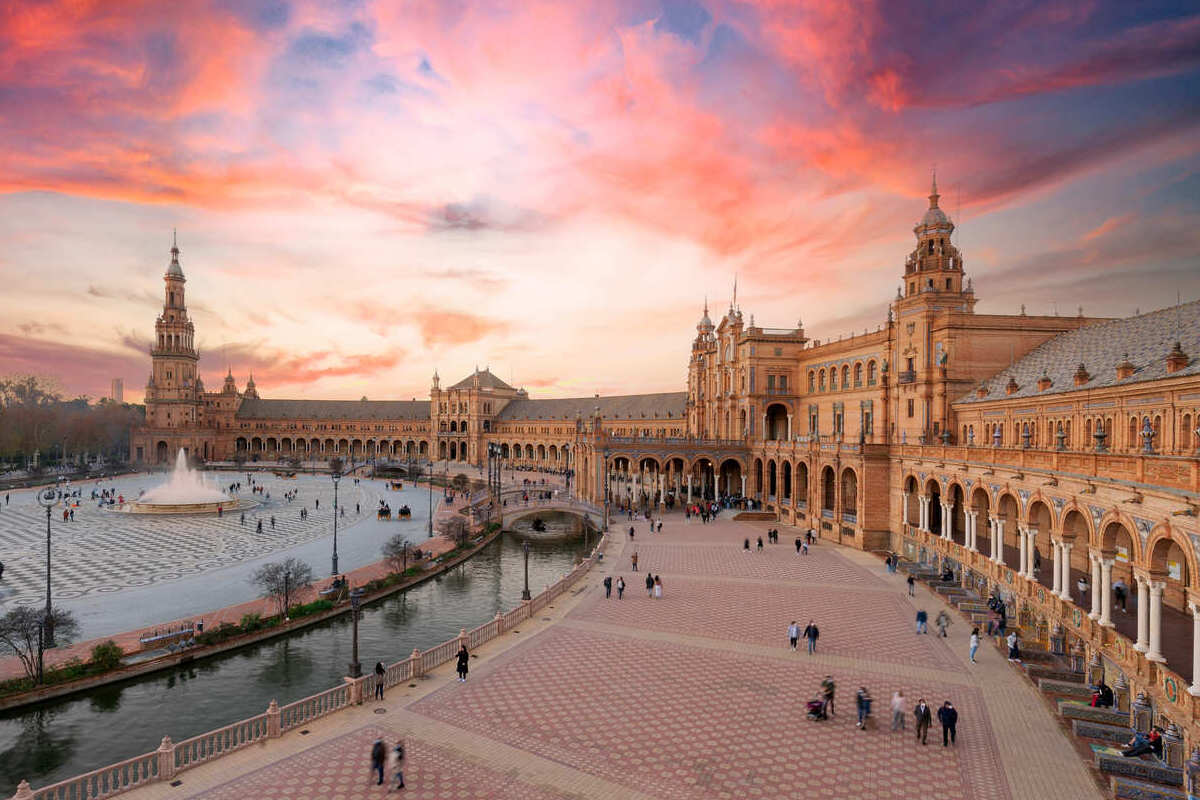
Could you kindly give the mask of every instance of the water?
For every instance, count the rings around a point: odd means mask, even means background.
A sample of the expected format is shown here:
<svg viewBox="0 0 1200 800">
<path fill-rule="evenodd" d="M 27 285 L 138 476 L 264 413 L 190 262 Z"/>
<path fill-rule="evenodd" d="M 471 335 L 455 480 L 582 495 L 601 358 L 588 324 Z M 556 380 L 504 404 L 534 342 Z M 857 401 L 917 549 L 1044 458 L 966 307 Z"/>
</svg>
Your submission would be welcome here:
<svg viewBox="0 0 1200 800">
<path fill-rule="evenodd" d="M 351 650 L 351 618 L 345 615 L 295 633 L 194 664 L 0 715 L 0 797 L 11 796 L 21 778 L 42 786 L 156 749 L 165 734 L 176 742 L 265 711 L 272 697 L 283 705 L 338 685 L 348 672 Z M 465 563 L 434 580 L 364 608 L 359 627 L 359 653 L 365 674 L 380 660 L 388 664 L 444 641 L 519 604 L 523 585 L 523 554 L 520 540 L 506 534 Z M 532 542 L 529 557 L 530 589 L 534 595 L 568 572 L 585 547 L 582 538 L 551 542 Z"/>
<path fill-rule="evenodd" d="M 227 502 L 231 499 L 219 490 L 208 485 L 200 472 L 189 469 L 186 455 L 181 448 L 178 453 L 174 469 L 167 482 L 145 493 L 138 502 L 148 505 L 167 505 Z"/>
</svg>

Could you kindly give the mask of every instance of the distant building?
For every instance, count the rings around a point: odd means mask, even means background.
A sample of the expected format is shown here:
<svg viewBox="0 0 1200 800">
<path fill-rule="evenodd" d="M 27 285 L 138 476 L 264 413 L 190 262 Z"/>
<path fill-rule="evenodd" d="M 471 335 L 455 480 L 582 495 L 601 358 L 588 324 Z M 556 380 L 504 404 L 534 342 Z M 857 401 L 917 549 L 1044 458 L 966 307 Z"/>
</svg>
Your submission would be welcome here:
<svg viewBox="0 0 1200 800">
<path fill-rule="evenodd" d="M 123 395 L 123 378 L 113 378 L 111 384 L 110 399 L 114 402 L 119 404 L 124 402 Z"/>
</svg>

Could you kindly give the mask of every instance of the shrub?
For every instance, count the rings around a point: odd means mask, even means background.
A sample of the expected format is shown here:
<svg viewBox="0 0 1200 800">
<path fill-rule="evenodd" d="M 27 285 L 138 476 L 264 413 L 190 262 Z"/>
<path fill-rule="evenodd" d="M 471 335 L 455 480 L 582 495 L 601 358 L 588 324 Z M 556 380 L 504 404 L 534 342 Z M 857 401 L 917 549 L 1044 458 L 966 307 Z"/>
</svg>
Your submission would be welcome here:
<svg viewBox="0 0 1200 800">
<path fill-rule="evenodd" d="M 242 632 L 252 632 L 258 630 L 263 627 L 262 619 L 260 613 L 246 613 L 241 619 L 239 626 Z"/>
<path fill-rule="evenodd" d="M 296 619 L 316 613 L 332 609 L 335 604 L 330 600 L 326 599 L 322 599 L 306 604 L 299 604 L 291 608 L 289 612 L 289 618 Z"/>
<path fill-rule="evenodd" d="M 119 666 L 124 653 L 122 648 L 111 639 L 92 648 L 91 655 L 91 663 L 97 671 L 108 671 Z"/>
</svg>

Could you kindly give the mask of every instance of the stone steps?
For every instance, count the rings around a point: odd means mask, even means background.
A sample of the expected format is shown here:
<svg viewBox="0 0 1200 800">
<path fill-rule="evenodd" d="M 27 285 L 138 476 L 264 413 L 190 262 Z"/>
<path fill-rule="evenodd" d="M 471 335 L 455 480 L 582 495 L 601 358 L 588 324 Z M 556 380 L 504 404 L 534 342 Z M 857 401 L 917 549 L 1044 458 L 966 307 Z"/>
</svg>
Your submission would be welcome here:
<svg viewBox="0 0 1200 800">
<path fill-rule="evenodd" d="M 1105 708 L 1095 708 L 1085 703 L 1066 699 L 1058 699 L 1056 703 L 1059 715 L 1069 720 L 1082 720 L 1115 726 L 1128 725 L 1128 715 L 1124 713 Z"/>
<path fill-rule="evenodd" d="M 1094 765 L 1108 776 L 1117 776 L 1157 785 L 1183 788 L 1183 770 L 1164 766 L 1158 759 L 1133 758 L 1122 756 L 1119 749 L 1106 745 L 1092 744 Z"/>
<path fill-rule="evenodd" d="M 1072 683 L 1080 683 L 1085 680 L 1085 674 L 1073 671 L 1062 665 L 1031 664 L 1025 666 L 1026 674 L 1035 682 L 1042 679 Z"/>
<path fill-rule="evenodd" d="M 1129 727 L 1078 719 L 1073 719 L 1071 723 L 1072 734 L 1080 738 L 1120 746 L 1129 741 L 1133 734 Z"/>
<path fill-rule="evenodd" d="M 1056 700 L 1060 698 L 1064 699 L 1068 698 L 1081 700 L 1085 702 L 1090 702 L 1092 694 L 1091 687 L 1083 683 L 1064 681 L 1046 678 L 1038 678 L 1036 682 L 1040 691 Z"/>
</svg>

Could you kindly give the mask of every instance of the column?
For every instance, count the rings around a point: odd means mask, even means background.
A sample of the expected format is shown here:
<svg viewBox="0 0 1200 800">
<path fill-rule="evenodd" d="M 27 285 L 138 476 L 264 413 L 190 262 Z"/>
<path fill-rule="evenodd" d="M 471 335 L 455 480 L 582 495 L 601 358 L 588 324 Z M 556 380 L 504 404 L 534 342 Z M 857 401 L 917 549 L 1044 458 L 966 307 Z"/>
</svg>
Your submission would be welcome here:
<svg viewBox="0 0 1200 800">
<path fill-rule="evenodd" d="M 1099 597 L 1100 609 L 1099 621 L 1102 626 L 1113 627 L 1111 616 L 1113 602 L 1112 597 L 1112 580 L 1111 573 L 1115 560 L 1101 557 L 1100 562 L 1101 569 L 1099 586 L 1093 585 L 1093 597 Z"/>
<path fill-rule="evenodd" d="M 1133 647 L 1137 651 L 1145 653 L 1148 649 L 1149 614 L 1150 598 L 1148 579 L 1135 575 L 1135 579 L 1138 585 L 1137 609 L 1138 627 L 1137 640 Z"/>
<path fill-rule="evenodd" d="M 658 474 L 658 488 L 659 498 L 658 503 L 660 511 L 661 512 L 665 505 L 664 480 L 664 474 L 660 471 Z"/>
<path fill-rule="evenodd" d="M 1189 603 L 1189 608 L 1193 616 L 1193 681 L 1188 690 L 1191 695 L 1196 696 L 1200 696 L 1200 606 L 1194 603 Z"/>
<path fill-rule="evenodd" d="M 1019 548 L 1018 571 L 1018 575 L 1026 576 L 1027 555 L 1028 539 L 1025 528 L 1018 524 L 1018 542 Z"/>
<path fill-rule="evenodd" d="M 1052 539 L 1051 543 L 1053 556 L 1052 594 L 1061 595 L 1062 590 L 1061 549 L 1060 542 Z"/>
<path fill-rule="evenodd" d="M 790 441 L 792 440 L 792 426 L 793 416 L 790 412 L 787 416 L 787 440 Z"/>
<path fill-rule="evenodd" d="M 978 511 L 971 510 L 966 512 L 967 534 L 967 548 L 973 552 L 978 552 L 977 539 L 977 531 Z"/>
<path fill-rule="evenodd" d="M 746 489 L 747 477 L 743 474 L 741 477 L 741 493 L 743 498 L 747 497 L 746 496 Z"/>
<path fill-rule="evenodd" d="M 953 540 L 953 506 L 942 501 L 942 538 L 949 541 Z"/>
<path fill-rule="evenodd" d="M 693 482 L 693 477 L 690 471 L 687 477 L 687 500 L 690 506 L 692 502 Z"/>
<path fill-rule="evenodd" d="M 992 534 L 993 560 L 997 563 L 1003 563 L 1003 548 L 1005 520 L 1001 518 L 996 518 L 992 520 Z"/>
<path fill-rule="evenodd" d="M 909 526 L 908 509 L 910 494 L 906 492 L 902 492 L 902 526 Z"/>
<path fill-rule="evenodd" d="M 1071 601 L 1070 564 L 1070 555 L 1073 544 L 1064 540 L 1059 544 L 1062 551 L 1061 573 L 1060 577 L 1061 587 L 1060 597 L 1069 602 Z M 1095 591 L 1092 596 L 1095 597 Z"/>
<path fill-rule="evenodd" d="M 925 495 L 921 495 L 918 497 L 920 508 L 920 517 L 919 530 L 925 532 L 929 532 L 929 504 L 931 498 Z"/>
<path fill-rule="evenodd" d="M 1159 662 L 1165 662 L 1165 658 L 1161 653 L 1162 623 L 1162 600 L 1166 582 L 1158 581 L 1151 581 L 1149 587 L 1150 600 L 1149 617 L 1149 643 L 1147 655 L 1148 660 Z"/>
<path fill-rule="evenodd" d="M 1100 603 L 1098 588 L 1098 583 L 1100 575 L 1100 556 L 1094 553 L 1089 555 L 1090 573 L 1090 579 L 1094 582 L 1093 589 L 1092 600 L 1090 610 L 1088 617 L 1093 620 L 1098 620 L 1101 614 Z"/>
<path fill-rule="evenodd" d="M 1027 548 L 1027 557 L 1026 574 L 1029 579 L 1034 579 L 1034 569 L 1036 545 L 1038 529 L 1032 526 L 1027 528 L 1027 535 L 1028 539 Z"/>
</svg>

